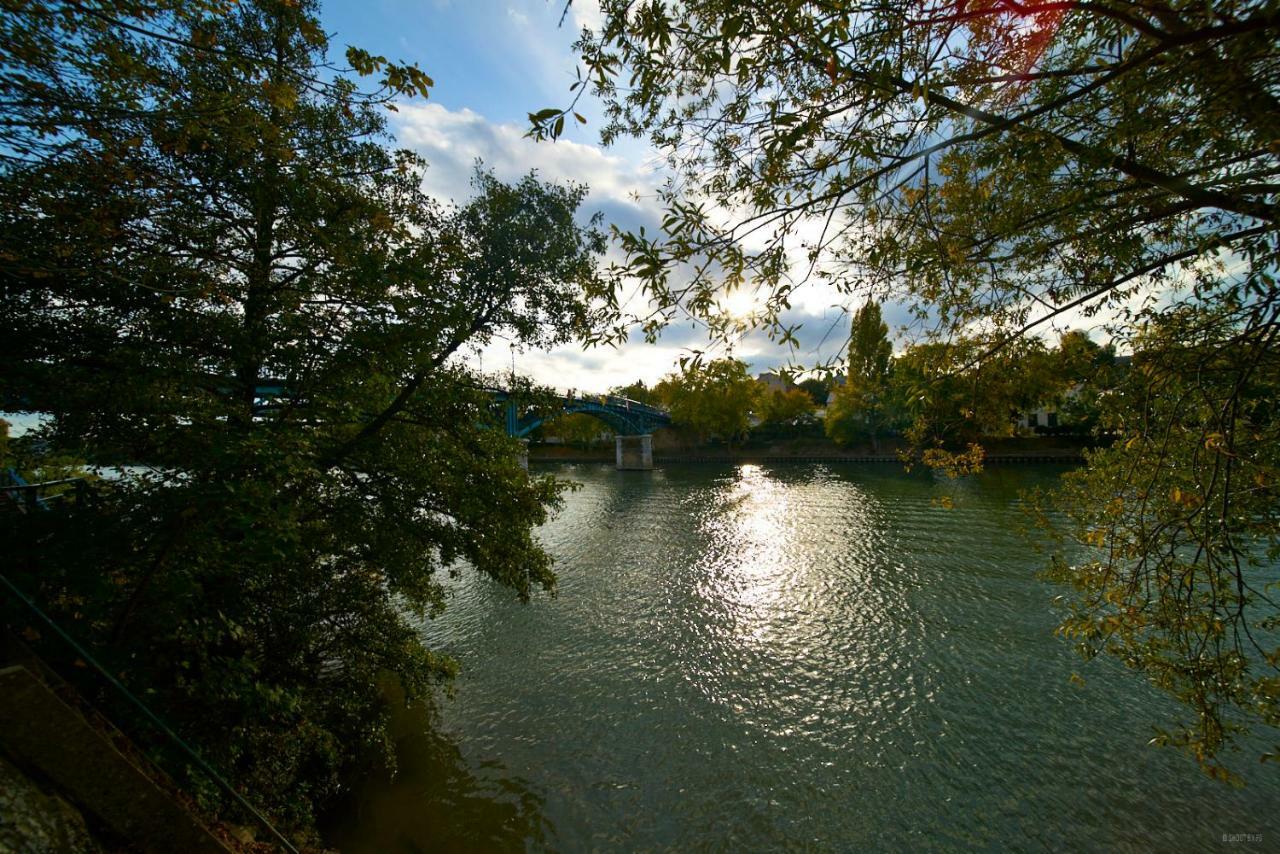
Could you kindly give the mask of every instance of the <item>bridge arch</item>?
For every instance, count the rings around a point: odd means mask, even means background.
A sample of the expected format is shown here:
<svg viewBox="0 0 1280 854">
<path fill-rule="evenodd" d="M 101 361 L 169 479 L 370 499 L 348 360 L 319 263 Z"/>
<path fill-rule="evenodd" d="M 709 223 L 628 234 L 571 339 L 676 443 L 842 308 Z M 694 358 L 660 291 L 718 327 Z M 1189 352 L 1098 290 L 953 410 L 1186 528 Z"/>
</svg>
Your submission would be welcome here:
<svg viewBox="0 0 1280 854">
<path fill-rule="evenodd" d="M 513 435 L 517 438 L 524 438 L 549 420 L 564 414 L 586 414 L 596 419 L 616 433 L 622 435 L 638 435 L 648 432 L 642 423 L 625 418 L 602 407 L 585 403 L 567 404 L 558 412 L 550 415 L 531 416 L 520 421 L 516 431 Z"/>
<path fill-rule="evenodd" d="M 544 410 L 521 413 L 516 402 L 500 392 L 494 396 L 506 405 L 506 433 L 515 438 L 525 438 L 547 420 L 560 414 L 585 414 L 595 418 L 621 436 L 638 436 L 651 434 L 654 430 L 671 425 L 670 415 L 663 410 L 629 399 L 612 396 L 588 397 L 560 397 L 558 410 L 553 413 Z"/>
</svg>

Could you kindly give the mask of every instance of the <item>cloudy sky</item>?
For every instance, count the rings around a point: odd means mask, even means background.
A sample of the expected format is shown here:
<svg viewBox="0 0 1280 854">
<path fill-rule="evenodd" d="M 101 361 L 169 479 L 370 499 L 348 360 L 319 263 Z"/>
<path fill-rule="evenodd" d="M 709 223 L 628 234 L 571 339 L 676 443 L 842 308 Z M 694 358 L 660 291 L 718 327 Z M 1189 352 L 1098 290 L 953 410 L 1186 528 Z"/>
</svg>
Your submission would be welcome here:
<svg viewBox="0 0 1280 854">
<path fill-rule="evenodd" d="M 543 179 L 584 183 L 592 189 L 582 214 L 604 213 L 605 221 L 630 230 L 641 225 L 658 232 L 660 215 L 652 194 L 662 180 L 659 158 L 645 143 L 629 139 L 606 149 L 598 144 L 601 108 L 586 95 L 576 108 L 588 118 L 587 126 L 572 125 L 558 142 L 536 143 L 524 137 L 530 111 L 566 104 L 577 65 L 571 46 L 583 26 L 596 28 L 601 18 L 596 0 L 575 0 L 561 22 L 564 0 L 323 0 L 322 19 L 332 38 L 336 58 L 350 43 L 397 60 L 416 62 L 436 81 L 429 100 L 404 101 L 390 120 L 399 145 L 416 150 L 428 160 L 427 190 L 443 199 L 463 200 L 470 195 L 469 182 L 478 159 L 504 179 L 513 180 L 535 168 Z M 514 353 L 516 370 L 551 386 L 594 391 L 640 379 L 650 382 L 675 369 L 680 356 L 710 346 L 705 331 L 687 324 L 669 327 L 656 346 L 635 340 L 616 349 L 567 346 L 548 352 Z M 795 352 L 775 346 L 760 334 L 736 343 L 732 354 L 746 360 L 754 374 L 790 363 L 810 365 L 838 356 L 847 337 L 848 318 L 839 305 L 841 298 L 824 283 L 809 283 L 794 295 L 786 323 L 801 323 Z M 1075 310 L 1038 330 L 1051 340 L 1067 328 L 1088 329 L 1097 341 L 1105 341 L 1105 313 L 1092 317 Z M 508 369 L 514 356 L 506 342 L 496 342 L 471 358 L 488 371 Z M 885 320 L 895 330 L 912 321 L 903 307 L 885 305 Z M 745 312 L 750 304 L 732 307 Z"/>
<path fill-rule="evenodd" d="M 391 123 L 399 145 L 416 150 L 428 160 L 427 190 L 444 199 L 466 199 L 475 162 L 480 159 L 503 179 L 514 179 L 535 168 L 545 180 L 584 182 L 592 189 L 583 213 L 603 212 L 606 221 L 628 229 L 643 225 L 657 231 L 660 216 L 651 195 L 662 179 L 654 152 L 641 142 L 629 140 L 606 149 L 598 145 L 599 106 L 584 97 L 578 108 L 589 120 L 554 143 L 526 140 L 527 113 L 566 103 L 577 63 L 571 46 L 582 26 L 597 24 L 599 12 L 595 0 L 575 0 L 561 27 L 562 0 L 328 0 L 321 16 L 338 52 L 350 43 L 391 58 L 416 62 L 436 81 L 429 100 L 402 102 Z M 686 324 L 669 328 L 656 346 L 634 341 L 617 348 L 562 347 L 553 351 L 515 353 L 516 370 L 559 388 L 602 390 L 640 378 L 650 383 L 674 369 L 679 356 L 708 345 L 705 331 Z M 846 324 L 829 293 L 815 287 L 803 294 L 790 321 L 802 321 L 801 348 L 791 358 L 811 364 L 840 350 Z M 790 353 L 754 336 L 737 344 L 733 354 L 747 361 L 755 374 L 787 363 Z M 498 341 L 477 357 L 485 370 L 508 369 L 513 356 L 507 343 Z"/>
</svg>

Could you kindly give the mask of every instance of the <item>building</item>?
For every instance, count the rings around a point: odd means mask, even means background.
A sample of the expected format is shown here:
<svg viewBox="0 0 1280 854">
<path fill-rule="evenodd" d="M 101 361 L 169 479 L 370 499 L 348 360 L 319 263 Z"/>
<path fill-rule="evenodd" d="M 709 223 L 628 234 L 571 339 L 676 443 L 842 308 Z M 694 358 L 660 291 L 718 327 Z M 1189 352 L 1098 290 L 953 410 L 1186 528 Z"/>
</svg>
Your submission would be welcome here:
<svg viewBox="0 0 1280 854">
<path fill-rule="evenodd" d="M 846 378 L 844 372 L 837 372 L 832 378 L 831 389 L 828 393 L 826 404 L 830 406 L 835 400 L 836 389 L 846 384 Z"/>
<path fill-rule="evenodd" d="M 773 372 L 763 372 L 756 377 L 757 381 L 762 383 L 771 390 L 785 392 L 790 390 L 796 388 L 795 384 L 785 377 Z"/>
</svg>

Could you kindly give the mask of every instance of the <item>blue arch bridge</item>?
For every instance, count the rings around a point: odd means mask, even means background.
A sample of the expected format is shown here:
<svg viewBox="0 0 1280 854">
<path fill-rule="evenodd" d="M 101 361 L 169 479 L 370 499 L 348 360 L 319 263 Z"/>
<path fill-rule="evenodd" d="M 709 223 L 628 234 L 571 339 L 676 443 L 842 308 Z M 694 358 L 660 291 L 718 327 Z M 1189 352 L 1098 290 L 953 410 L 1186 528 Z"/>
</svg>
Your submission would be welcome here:
<svg viewBox="0 0 1280 854">
<path fill-rule="evenodd" d="M 578 395 L 571 393 L 555 397 L 556 406 L 526 409 L 504 389 L 488 389 L 495 401 L 503 406 L 505 430 L 509 437 L 524 439 L 547 420 L 558 415 L 580 413 L 596 418 L 615 433 L 615 459 L 618 470 L 647 470 L 653 468 L 652 434 L 656 429 L 671 426 L 671 416 L 664 410 L 627 398 L 610 395 Z M 523 460 L 527 466 L 527 451 Z"/>
<path fill-rule="evenodd" d="M 615 459 L 618 470 L 652 470 L 652 435 L 655 430 L 671 426 L 671 415 L 662 409 L 620 396 L 567 393 L 554 396 L 547 405 L 532 407 L 505 389 L 488 387 L 487 392 L 503 410 L 505 432 L 512 438 L 525 439 L 544 422 L 562 414 L 582 413 L 598 419 L 615 434 Z M 259 411 L 266 412 L 291 394 L 283 380 L 266 380 L 254 389 Z M 527 467 L 527 449 L 522 455 L 522 462 Z"/>
</svg>

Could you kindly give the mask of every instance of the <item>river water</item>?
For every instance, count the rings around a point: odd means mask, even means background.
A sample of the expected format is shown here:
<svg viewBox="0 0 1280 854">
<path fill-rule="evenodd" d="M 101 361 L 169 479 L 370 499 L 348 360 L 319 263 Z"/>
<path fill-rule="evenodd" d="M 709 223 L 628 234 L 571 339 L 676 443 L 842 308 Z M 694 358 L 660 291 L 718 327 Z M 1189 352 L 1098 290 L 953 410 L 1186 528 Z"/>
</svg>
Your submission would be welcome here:
<svg viewBox="0 0 1280 854">
<path fill-rule="evenodd" d="M 1251 834 L 1228 847 L 1262 850 L 1280 842 L 1280 769 L 1243 756 L 1236 764 L 1249 782 L 1240 790 L 1207 780 L 1185 756 L 1147 745 L 1154 723 L 1169 722 L 1178 709 L 1139 677 L 1108 661 L 1083 662 L 1051 632 L 1059 617 L 1052 598 L 1064 591 L 1036 578 L 1044 558 L 1034 547 L 1019 496 L 1025 488 L 1050 485 L 1060 470 L 1047 467 L 996 468 L 955 483 L 885 465 L 686 465 L 637 474 L 591 464 L 544 469 L 583 485 L 540 533 L 558 561 L 559 594 L 521 606 L 505 588 L 470 575 L 455 582 L 449 611 L 422 628 L 429 644 L 457 656 L 464 668 L 450 699 L 398 714 L 400 773 L 393 780 L 377 773 L 361 783 L 328 828 L 330 842 L 346 851 L 491 850 L 886 850 L 925 849 L 1215 850 L 1226 835 Z"/>
</svg>

